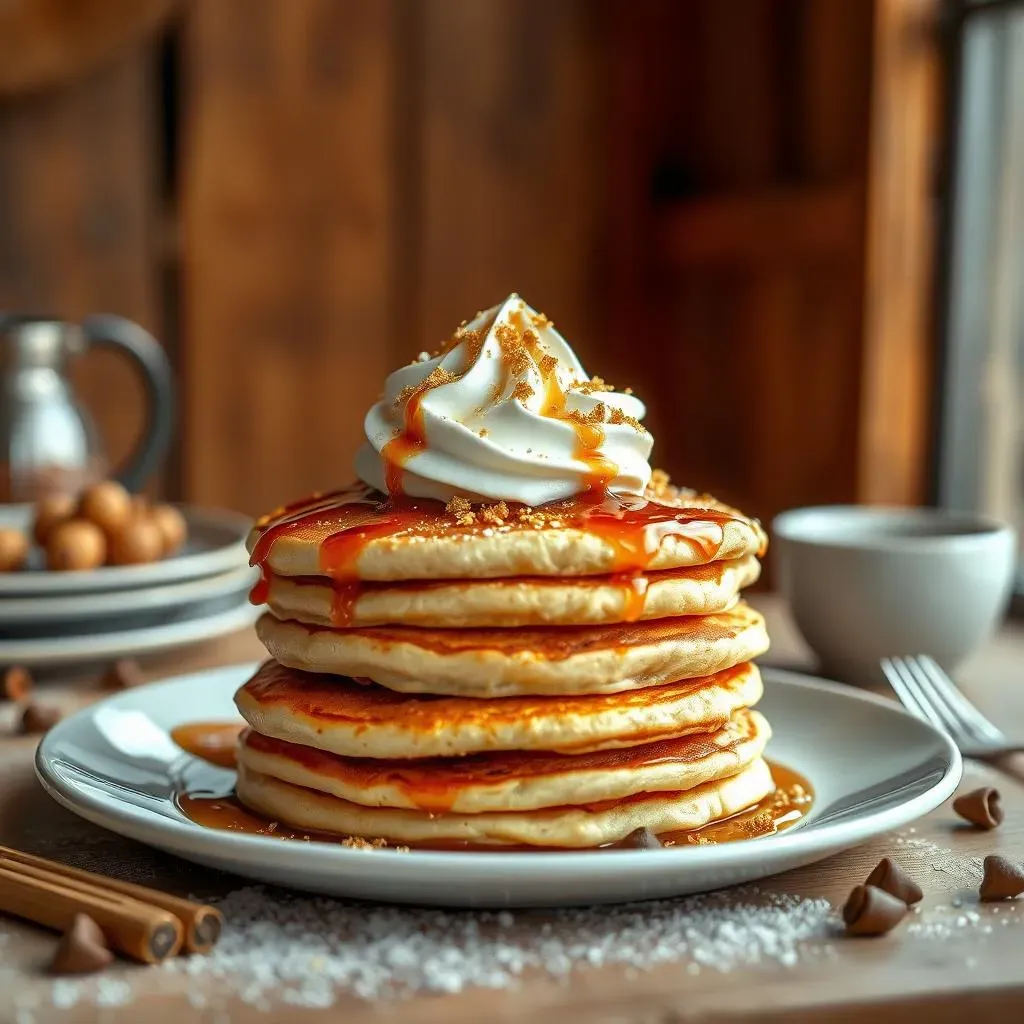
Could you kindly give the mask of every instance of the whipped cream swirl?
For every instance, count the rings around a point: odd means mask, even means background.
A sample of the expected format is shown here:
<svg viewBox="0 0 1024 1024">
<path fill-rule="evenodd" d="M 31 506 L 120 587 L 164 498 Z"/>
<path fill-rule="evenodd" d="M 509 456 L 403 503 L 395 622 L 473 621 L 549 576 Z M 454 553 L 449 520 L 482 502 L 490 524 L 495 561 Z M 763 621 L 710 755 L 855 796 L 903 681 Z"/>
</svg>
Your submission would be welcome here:
<svg viewBox="0 0 1024 1024">
<path fill-rule="evenodd" d="M 389 375 L 383 396 L 364 418 L 367 441 L 355 459 L 359 478 L 379 490 L 446 501 L 458 495 L 472 501 L 509 500 L 533 506 L 589 492 L 643 493 L 652 473 L 648 461 L 653 439 L 640 423 L 645 411 L 643 403 L 631 394 L 616 392 L 587 375 L 568 343 L 547 319 L 514 295 L 460 327 L 437 355 L 421 358 Z"/>
</svg>

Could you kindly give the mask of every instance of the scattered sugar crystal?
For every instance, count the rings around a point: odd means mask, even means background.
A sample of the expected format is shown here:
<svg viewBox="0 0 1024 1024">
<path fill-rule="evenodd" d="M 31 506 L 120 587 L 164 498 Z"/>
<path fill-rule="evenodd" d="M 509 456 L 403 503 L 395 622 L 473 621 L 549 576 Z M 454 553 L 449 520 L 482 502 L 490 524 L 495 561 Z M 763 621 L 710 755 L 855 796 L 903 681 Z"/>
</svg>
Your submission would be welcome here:
<svg viewBox="0 0 1024 1024">
<path fill-rule="evenodd" d="M 219 945 L 207 957 L 170 960 L 160 970 L 216 979 L 218 989 L 231 989 L 252 1006 L 264 1005 L 272 995 L 298 1007 L 327 1008 L 344 992 L 369 999 L 423 992 L 455 993 L 470 987 L 498 988 L 513 985 L 524 972 L 539 970 L 555 978 L 566 978 L 573 970 L 617 965 L 629 974 L 681 959 L 692 973 L 707 968 L 726 972 L 740 965 L 772 962 L 789 968 L 831 933 L 835 916 L 827 900 L 763 893 L 753 888 L 642 904 L 542 911 L 448 911 L 353 904 L 324 898 L 295 896 L 250 886 L 226 897 L 219 906 L 229 924 Z"/>
<path fill-rule="evenodd" d="M 107 1006 L 111 1007 L 124 1005 L 132 999 L 132 991 L 130 985 L 125 981 L 117 979 L 98 977 L 95 1001 L 98 1006 Z"/>
<path fill-rule="evenodd" d="M 61 979 L 54 983 L 52 991 L 52 1001 L 54 1006 L 61 1009 L 70 1008 L 78 1002 L 80 987 L 79 983 Z"/>
</svg>

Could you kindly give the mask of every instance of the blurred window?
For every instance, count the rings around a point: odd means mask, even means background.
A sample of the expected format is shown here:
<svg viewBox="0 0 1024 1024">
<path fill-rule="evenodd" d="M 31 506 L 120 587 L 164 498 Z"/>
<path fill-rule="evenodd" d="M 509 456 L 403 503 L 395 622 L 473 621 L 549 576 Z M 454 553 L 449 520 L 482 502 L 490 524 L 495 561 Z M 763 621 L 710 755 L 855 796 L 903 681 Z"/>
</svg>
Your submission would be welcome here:
<svg viewBox="0 0 1024 1024">
<path fill-rule="evenodd" d="M 1024 0 L 976 0 L 947 5 L 951 30 L 952 182 L 944 263 L 948 284 L 945 294 L 943 381 L 938 457 L 938 497 L 941 504 L 985 511 L 1015 524 L 1019 535 L 1024 538 Z M 1018 578 L 1018 597 L 1024 597 L 1024 570 Z"/>
</svg>

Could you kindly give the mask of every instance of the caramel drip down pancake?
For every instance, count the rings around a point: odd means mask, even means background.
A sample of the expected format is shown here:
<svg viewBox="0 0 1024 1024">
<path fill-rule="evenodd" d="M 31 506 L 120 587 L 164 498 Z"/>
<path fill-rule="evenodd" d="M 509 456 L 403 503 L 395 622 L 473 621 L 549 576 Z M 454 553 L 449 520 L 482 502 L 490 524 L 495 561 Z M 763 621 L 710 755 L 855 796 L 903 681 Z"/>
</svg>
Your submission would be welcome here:
<svg viewBox="0 0 1024 1024">
<path fill-rule="evenodd" d="M 764 691 L 757 667 L 748 662 L 708 677 L 612 694 L 562 697 L 506 697 L 493 700 L 406 694 L 343 677 L 305 673 L 269 661 L 236 693 L 237 708 L 255 733 L 349 757 L 398 758 L 447 757 L 501 750 L 533 750 L 578 753 L 622 747 L 721 729 L 737 709 L 755 705 Z"/>
<path fill-rule="evenodd" d="M 394 843 L 428 843 L 464 842 L 476 845 L 502 845 L 571 848 L 590 848 L 620 841 L 636 829 L 645 828 L 657 833 L 695 829 L 752 807 L 775 789 L 768 764 L 760 757 L 738 773 L 685 791 L 645 794 L 591 805 L 475 814 L 429 814 L 416 810 L 364 806 L 268 776 L 240 765 L 237 792 L 244 804 L 272 819 L 311 831 L 382 837 Z"/>
<path fill-rule="evenodd" d="M 720 730 L 619 749 L 577 754 L 513 751 L 421 760 L 349 758 L 248 732 L 238 752 L 239 763 L 253 771 L 364 806 L 406 808 L 427 812 L 472 814 L 592 804 L 647 793 L 687 790 L 737 773 L 761 755 L 771 733 L 766 720 L 755 711 L 740 710 Z"/>
<path fill-rule="evenodd" d="M 767 541 L 760 524 L 708 497 L 686 492 L 670 504 L 638 497 L 578 498 L 533 509 L 498 502 L 485 514 L 468 517 L 449 513 L 439 501 L 384 496 L 360 484 L 285 508 L 259 521 L 247 540 L 253 564 L 280 576 L 327 576 L 368 581 L 510 578 L 520 576 L 574 576 L 669 569 L 762 554 Z"/>
<path fill-rule="evenodd" d="M 395 690 L 488 698 L 524 694 L 552 694 L 611 693 L 713 674 L 763 654 L 769 646 L 762 616 L 743 603 L 726 613 L 600 626 L 557 626 L 528 629 L 466 629 L 434 630 L 411 627 L 368 627 L 342 630 L 314 627 L 265 615 L 257 623 L 257 633 L 273 658 L 287 666 L 308 671 L 367 678 Z"/>
<path fill-rule="evenodd" d="M 543 577 L 465 581 L 408 581 L 393 583 L 354 583 L 321 577 L 287 577 L 271 575 L 266 582 L 266 602 L 276 617 L 315 625 L 346 626 L 397 624 L 437 628 L 514 627 L 557 624 L 566 625 L 600 624 L 722 612 L 736 604 L 740 590 L 758 580 L 761 563 L 751 554 L 736 560 L 657 572 L 569 578 Z"/>
</svg>

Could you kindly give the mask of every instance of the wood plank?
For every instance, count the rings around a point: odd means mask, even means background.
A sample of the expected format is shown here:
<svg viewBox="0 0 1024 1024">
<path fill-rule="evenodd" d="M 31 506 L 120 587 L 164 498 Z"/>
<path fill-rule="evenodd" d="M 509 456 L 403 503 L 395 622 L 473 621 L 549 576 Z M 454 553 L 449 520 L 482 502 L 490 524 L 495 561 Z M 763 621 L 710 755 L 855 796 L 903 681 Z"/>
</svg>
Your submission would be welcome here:
<svg viewBox="0 0 1024 1024">
<path fill-rule="evenodd" d="M 0 94 L 22 93 L 69 84 L 108 62 L 140 48 L 164 24 L 178 4 L 177 0 L 77 0 L 73 4 L 63 0 L 8 0 L 0 6 Z"/>
<path fill-rule="evenodd" d="M 403 298 L 392 291 L 394 149 L 392 136 L 394 4 L 385 0 L 297 0 L 283 5 L 266 0 L 225 0 L 191 7 L 186 32 L 187 105 L 182 144 L 183 265 L 186 492 L 190 498 L 257 512 L 315 489 L 340 485 L 352 477 L 352 458 L 362 438 L 362 420 L 393 361 L 389 353 L 392 307 Z"/>
<path fill-rule="evenodd" d="M 862 222 L 862 189 L 857 185 L 841 181 L 827 186 L 777 188 L 751 193 L 712 195 L 664 205 L 658 222 L 659 247 L 675 272 L 684 273 L 692 268 L 724 263 L 745 266 L 824 260 L 838 262 L 853 256 L 848 272 L 855 274 L 858 230 Z"/>
<path fill-rule="evenodd" d="M 796 171 L 807 181 L 824 182 L 846 179 L 863 180 L 866 173 L 868 123 L 870 99 L 872 8 L 861 0 L 805 0 L 800 5 L 799 37 L 797 49 L 797 78 L 800 83 L 793 119 L 797 126 L 797 153 L 794 163 Z"/>
<path fill-rule="evenodd" d="M 602 89 L 594 35 L 597 6 L 583 0 L 548 3 L 544 0 L 448 0 L 421 4 L 421 85 L 415 109 L 422 149 L 418 175 L 420 220 L 414 292 L 397 300 L 414 302 L 414 325 L 402 343 L 407 355 L 446 336 L 460 320 L 516 291 L 555 320 L 589 368 L 605 327 L 599 288 L 603 159 L 600 145 L 612 143 L 600 131 Z"/>
<path fill-rule="evenodd" d="M 932 166 L 937 151 L 939 58 L 935 28 L 939 11 L 939 0 L 875 0 L 875 47 L 868 190 L 865 323 L 858 494 L 863 502 L 918 504 L 926 497 L 932 354 L 931 306 L 933 226 Z"/>
<path fill-rule="evenodd" d="M 4 100 L 0 110 L 0 307 L 76 319 L 97 311 L 126 315 L 160 337 L 160 308 L 152 232 L 156 203 L 154 119 L 155 102 L 149 49 L 141 49 L 67 89 Z M 77 362 L 74 377 L 79 395 L 96 420 L 115 464 L 128 453 L 142 427 L 143 393 L 126 361 L 101 351 Z"/>
</svg>

